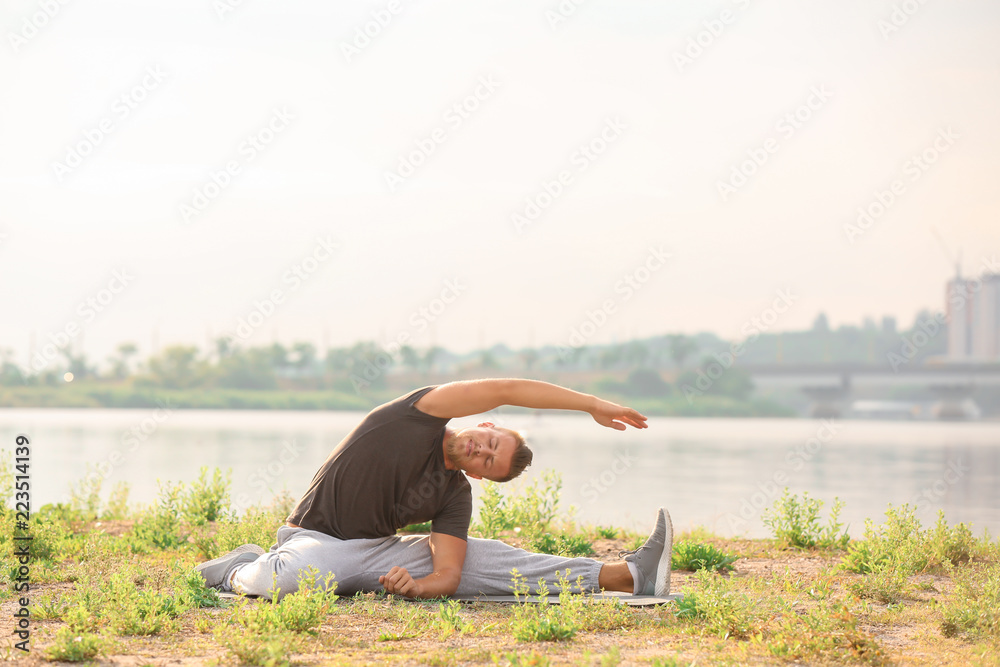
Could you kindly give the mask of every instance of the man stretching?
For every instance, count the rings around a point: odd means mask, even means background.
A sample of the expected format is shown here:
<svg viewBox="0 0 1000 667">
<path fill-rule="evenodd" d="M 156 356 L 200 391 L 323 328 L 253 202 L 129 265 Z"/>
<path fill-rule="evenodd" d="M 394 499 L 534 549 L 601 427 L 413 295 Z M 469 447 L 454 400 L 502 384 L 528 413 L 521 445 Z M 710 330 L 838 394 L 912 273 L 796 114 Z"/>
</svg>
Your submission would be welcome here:
<svg viewBox="0 0 1000 667">
<path fill-rule="evenodd" d="M 297 590 L 300 571 L 314 565 L 319 571 L 318 582 L 334 572 L 338 594 L 380 590 L 413 598 L 429 598 L 452 595 L 509 594 L 513 567 L 523 575 L 532 593 L 537 593 L 539 577 L 554 585 L 558 571 L 570 570 L 573 581 L 582 575 L 584 591 L 604 590 L 659 596 L 669 594 L 672 527 L 668 513 L 660 507 L 653 532 L 643 546 L 627 554 L 622 563 L 604 564 L 596 560 L 531 553 L 499 541 L 467 537 L 472 511 L 471 487 L 466 477 L 504 482 L 517 477 L 533 458 L 520 433 L 485 422 L 457 431 L 446 426 L 451 419 L 484 413 L 504 405 L 589 412 L 599 424 L 618 430 L 647 427 L 646 418 L 635 410 L 549 383 L 523 379 L 484 379 L 424 387 L 376 408 L 332 451 L 277 534 L 277 543 L 266 553 L 258 545 L 245 545 L 197 567 L 210 587 L 266 598 L 277 583 L 278 599 Z M 408 524 L 432 521 L 430 535 L 396 535 L 397 530 Z"/>
</svg>

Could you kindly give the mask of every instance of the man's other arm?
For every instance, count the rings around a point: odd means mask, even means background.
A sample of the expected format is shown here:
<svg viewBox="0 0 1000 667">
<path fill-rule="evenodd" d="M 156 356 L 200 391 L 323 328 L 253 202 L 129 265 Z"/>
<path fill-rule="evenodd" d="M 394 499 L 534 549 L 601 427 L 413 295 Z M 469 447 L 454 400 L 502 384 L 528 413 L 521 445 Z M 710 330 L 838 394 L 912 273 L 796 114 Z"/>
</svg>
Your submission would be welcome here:
<svg viewBox="0 0 1000 667">
<path fill-rule="evenodd" d="M 646 417 L 634 410 L 617 404 L 546 382 L 526 379 L 498 378 L 466 381 L 458 381 L 438 386 L 421 397 L 414 405 L 421 411 L 436 417 L 455 418 L 488 412 L 502 405 L 511 405 L 537 409 L 557 409 L 582 411 L 591 414 L 598 423 L 619 430 L 625 430 L 627 424 L 637 428 L 646 428 Z"/>
<path fill-rule="evenodd" d="M 413 598 L 431 598 L 454 595 L 459 586 L 467 548 L 467 542 L 460 538 L 445 534 L 432 532 L 429 541 L 434 571 L 428 576 L 418 579 L 413 579 L 404 567 L 393 567 L 386 575 L 380 576 L 379 581 L 388 593 L 398 594 Z"/>
</svg>

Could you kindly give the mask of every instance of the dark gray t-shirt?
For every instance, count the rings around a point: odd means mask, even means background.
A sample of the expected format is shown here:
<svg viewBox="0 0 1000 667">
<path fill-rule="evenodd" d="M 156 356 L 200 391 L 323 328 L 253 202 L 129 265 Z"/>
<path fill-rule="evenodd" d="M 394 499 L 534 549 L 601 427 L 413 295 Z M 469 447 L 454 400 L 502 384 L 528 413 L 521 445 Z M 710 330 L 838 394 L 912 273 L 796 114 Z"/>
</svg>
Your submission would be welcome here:
<svg viewBox="0 0 1000 667">
<path fill-rule="evenodd" d="M 343 539 L 377 538 L 391 535 L 408 524 L 432 521 L 432 531 L 466 539 L 472 510 L 471 485 L 460 470 L 446 470 L 442 446 L 447 418 L 432 417 L 413 406 L 422 396 L 435 387 L 429 385 L 376 408 L 332 451 L 287 519 L 291 523 Z"/>
</svg>

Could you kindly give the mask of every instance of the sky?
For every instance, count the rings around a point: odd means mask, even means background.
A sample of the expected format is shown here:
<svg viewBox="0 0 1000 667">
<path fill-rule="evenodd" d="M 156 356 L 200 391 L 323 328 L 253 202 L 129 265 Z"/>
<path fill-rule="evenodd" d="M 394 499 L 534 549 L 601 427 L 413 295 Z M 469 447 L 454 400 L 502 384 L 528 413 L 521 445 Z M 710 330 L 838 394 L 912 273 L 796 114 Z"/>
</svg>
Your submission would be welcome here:
<svg viewBox="0 0 1000 667">
<path fill-rule="evenodd" d="M 66 343 L 100 363 L 123 341 L 135 342 L 142 357 L 173 344 L 200 345 L 226 334 L 244 346 L 307 340 L 322 348 L 363 340 L 467 350 L 490 345 L 599 344 L 666 333 L 710 331 L 737 341 L 748 322 L 775 308 L 771 331 L 807 329 L 822 311 L 835 327 L 889 314 L 906 327 L 920 309 L 941 310 L 958 255 L 965 275 L 1000 269 L 1000 128 L 1000 4 L 983 1 L 942 2 L 729 0 L 724 2 L 597 0 L 529 2 L 195 0 L 164 2 L 7 0 L 0 9 L 0 351 L 27 367 L 31 351 Z"/>
</svg>

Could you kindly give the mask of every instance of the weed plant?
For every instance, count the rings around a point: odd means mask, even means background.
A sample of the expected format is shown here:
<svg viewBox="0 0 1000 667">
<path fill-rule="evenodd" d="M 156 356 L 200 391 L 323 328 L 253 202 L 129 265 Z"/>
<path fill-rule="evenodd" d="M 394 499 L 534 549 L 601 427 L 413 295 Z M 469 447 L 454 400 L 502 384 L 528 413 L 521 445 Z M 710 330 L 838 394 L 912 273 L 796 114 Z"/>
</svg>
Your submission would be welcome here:
<svg viewBox="0 0 1000 667">
<path fill-rule="evenodd" d="M 681 541 L 673 545 L 672 564 L 673 569 L 689 571 L 708 570 L 723 573 L 733 569 L 732 565 L 739 557 L 724 552 L 711 545 L 688 541 Z"/>
<path fill-rule="evenodd" d="M 481 506 L 478 520 L 473 527 L 473 531 L 482 537 L 494 539 L 509 531 L 519 531 L 521 536 L 532 540 L 547 532 L 559 512 L 559 496 L 562 484 L 561 475 L 551 470 L 546 470 L 540 478 L 536 478 L 525 488 L 519 492 L 504 495 L 498 482 L 483 481 L 483 492 L 480 498 Z"/>
<path fill-rule="evenodd" d="M 992 563 L 987 565 L 963 568 L 957 571 L 955 577 L 955 588 L 952 596 L 943 604 L 941 629 L 945 636 L 963 636 L 973 639 L 1000 637 L 1000 564 Z"/>
<path fill-rule="evenodd" d="M 820 513 L 824 502 L 820 499 L 810 497 L 807 491 L 800 500 L 797 494 L 791 494 L 786 487 L 783 494 L 762 516 L 762 522 L 771 529 L 778 542 L 784 546 L 809 549 L 818 547 L 828 549 L 845 549 L 850 539 L 846 529 L 840 533 L 842 524 L 837 520 L 844 504 L 836 497 L 826 526 L 821 525 Z"/>
<path fill-rule="evenodd" d="M 593 544 L 582 535 L 554 535 L 550 533 L 545 533 L 527 541 L 527 548 L 532 551 L 569 557 L 586 556 L 593 553 Z"/>
</svg>

